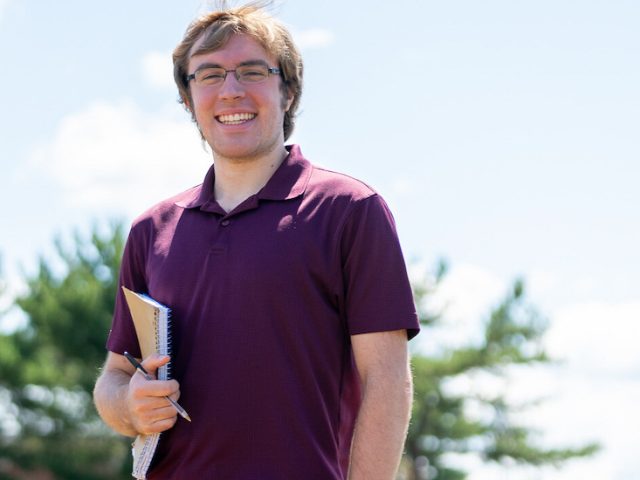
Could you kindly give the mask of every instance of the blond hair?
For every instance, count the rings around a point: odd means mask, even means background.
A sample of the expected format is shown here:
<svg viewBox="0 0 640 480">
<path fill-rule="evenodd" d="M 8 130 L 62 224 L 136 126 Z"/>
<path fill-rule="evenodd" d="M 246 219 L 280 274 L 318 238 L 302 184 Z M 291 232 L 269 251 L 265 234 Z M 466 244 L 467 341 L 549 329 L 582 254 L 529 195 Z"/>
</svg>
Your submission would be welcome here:
<svg viewBox="0 0 640 480">
<path fill-rule="evenodd" d="M 252 37 L 264 48 L 266 52 L 276 58 L 281 71 L 283 102 L 283 109 L 289 98 L 292 98 L 291 105 L 284 115 L 283 126 L 284 140 L 288 139 L 294 128 L 296 112 L 298 108 L 302 90 L 303 66 L 301 55 L 294 43 L 291 35 L 284 25 L 267 13 L 265 9 L 269 2 L 259 1 L 235 8 L 225 8 L 223 3 L 220 10 L 203 15 L 191 23 L 187 29 L 183 38 L 173 52 L 174 79 L 178 88 L 180 97 L 179 101 L 189 107 L 193 104 L 187 74 L 188 63 L 191 55 L 210 52 L 223 48 L 233 34 L 243 34 Z M 194 45 L 202 36 L 203 40 L 195 53 L 191 51 Z M 196 120 L 192 110 L 192 119 Z"/>
</svg>

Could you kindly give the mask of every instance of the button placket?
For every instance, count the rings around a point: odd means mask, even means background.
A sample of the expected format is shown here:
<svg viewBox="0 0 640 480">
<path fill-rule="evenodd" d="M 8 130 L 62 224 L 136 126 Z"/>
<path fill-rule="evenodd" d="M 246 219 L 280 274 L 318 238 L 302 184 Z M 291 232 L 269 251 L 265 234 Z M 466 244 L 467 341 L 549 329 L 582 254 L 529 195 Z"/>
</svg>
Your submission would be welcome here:
<svg viewBox="0 0 640 480">
<path fill-rule="evenodd" d="M 216 219 L 220 228 L 210 248 L 210 253 L 216 256 L 224 254 L 227 251 L 228 235 L 231 232 L 222 227 L 227 227 L 231 225 L 232 221 L 224 216 L 223 216 Z"/>
</svg>

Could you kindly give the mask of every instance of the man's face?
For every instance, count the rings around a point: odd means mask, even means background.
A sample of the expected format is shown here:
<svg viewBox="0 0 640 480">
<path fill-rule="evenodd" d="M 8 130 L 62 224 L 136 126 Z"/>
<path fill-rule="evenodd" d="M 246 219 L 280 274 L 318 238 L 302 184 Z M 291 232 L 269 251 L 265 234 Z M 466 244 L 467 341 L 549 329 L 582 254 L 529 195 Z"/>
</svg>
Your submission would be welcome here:
<svg viewBox="0 0 640 480">
<path fill-rule="evenodd" d="M 222 84 L 213 86 L 199 86 L 192 80 L 190 85 L 192 103 L 190 107 L 201 131 L 214 153 L 216 159 L 226 159 L 238 161 L 255 160 L 282 149 L 284 144 L 283 125 L 284 111 L 290 106 L 290 98 L 283 106 L 283 96 L 281 88 L 281 78 L 277 75 L 271 75 L 263 82 L 249 85 L 240 83 L 233 73 L 228 73 Z M 191 56 L 188 65 L 188 74 L 193 73 L 204 65 L 221 67 L 229 71 L 246 62 L 266 62 L 269 67 L 278 67 L 274 58 L 265 51 L 257 41 L 246 35 L 239 34 L 231 36 L 225 46 L 218 50 L 198 55 Z M 194 44 L 192 51 L 197 51 L 202 39 Z"/>
</svg>

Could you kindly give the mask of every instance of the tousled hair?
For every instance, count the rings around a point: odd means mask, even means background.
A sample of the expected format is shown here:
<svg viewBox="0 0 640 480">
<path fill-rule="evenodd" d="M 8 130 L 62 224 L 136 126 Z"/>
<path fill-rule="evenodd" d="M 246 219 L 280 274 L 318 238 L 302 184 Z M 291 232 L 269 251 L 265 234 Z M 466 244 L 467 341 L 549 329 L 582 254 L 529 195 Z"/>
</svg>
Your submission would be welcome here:
<svg viewBox="0 0 640 480">
<path fill-rule="evenodd" d="M 186 78 L 190 55 L 210 52 L 223 48 L 232 35 L 243 34 L 252 37 L 264 48 L 266 52 L 276 58 L 281 72 L 281 87 L 284 107 L 291 96 L 291 105 L 284 115 L 283 126 L 284 140 L 288 139 L 294 128 L 296 112 L 298 108 L 302 90 L 303 66 L 301 54 L 294 43 L 291 34 L 284 25 L 266 12 L 269 1 L 255 1 L 236 8 L 229 8 L 224 1 L 219 3 L 219 10 L 205 14 L 192 22 L 187 29 L 183 38 L 173 52 L 174 78 L 179 91 L 179 102 L 185 105 L 191 112 L 193 120 L 196 120 L 192 107 L 192 100 L 189 83 Z M 192 52 L 193 46 L 203 36 L 203 40 L 197 51 Z"/>
</svg>

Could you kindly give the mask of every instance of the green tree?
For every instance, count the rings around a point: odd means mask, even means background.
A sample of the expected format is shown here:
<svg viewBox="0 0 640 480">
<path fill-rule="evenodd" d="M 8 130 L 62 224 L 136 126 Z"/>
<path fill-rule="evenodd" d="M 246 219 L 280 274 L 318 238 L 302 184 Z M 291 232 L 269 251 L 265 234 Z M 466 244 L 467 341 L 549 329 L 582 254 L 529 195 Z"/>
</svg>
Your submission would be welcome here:
<svg viewBox="0 0 640 480">
<path fill-rule="evenodd" d="M 27 291 L 16 299 L 16 304 L 28 317 L 27 325 L 9 334 L 0 335 L 0 412 L 6 412 L 0 419 L 0 478 L 82 479 L 87 480 L 129 478 L 129 449 L 125 440 L 110 433 L 99 419 L 92 403 L 91 392 L 100 367 L 105 357 L 105 336 L 109 329 L 124 238 L 122 224 L 113 222 L 105 232 L 96 226 L 88 238 L 76 232 L 69 248 L 59 239 L 55 242 L 57 258 L 46 260 L 41 257 L 35 275 L 27 277 Z"/>
<path fill-rule="evenodd" d="M 523 280 L 517 280 L 501 303 L 491 311 L 484 325 L 483 337 L 480 342 L 459 348 L 444 349 L 437 354 L 414 353 L 412 357 L 415 395 L 412 419 L 406 444 L 404 464 L 406 468 L 405 477 L 412 480 L 460 480 L 466 478 L 467 473 L 446 463 L 446 454 L 476 454 L 486 462 L 496 462 L 508 465 L 516 463 L 537 466 L 550 465 L 559 466 L 568 459 L 593 455 L 600 448 L 593 443 L 575 448 L 543 448 L 536 443 L 536 432 L 517 424 L 513 419 L 514 413 L 532 405 L 512 405 L 507 402 L 504 391 L 496 391 L 491 396 L 454 394 L 446 388 L 449 381 L 462 375 L 472 375 L 481 372 L 487 375 L 502 377 L 510 370 L 551 361 L 541 343 L 547 324 L 537 310 L 526 301 Z M 414 284 L 414 292 L 422 326 L 428 329 L 441 321 L 444 312 L 434 313 L 429 310 L 429 300 L 446 274 L 446 265 L 441 263 L 431 284 Z M 472 416 L 467 407 L 472 403 L 485 414 Z"/>
</svg>

